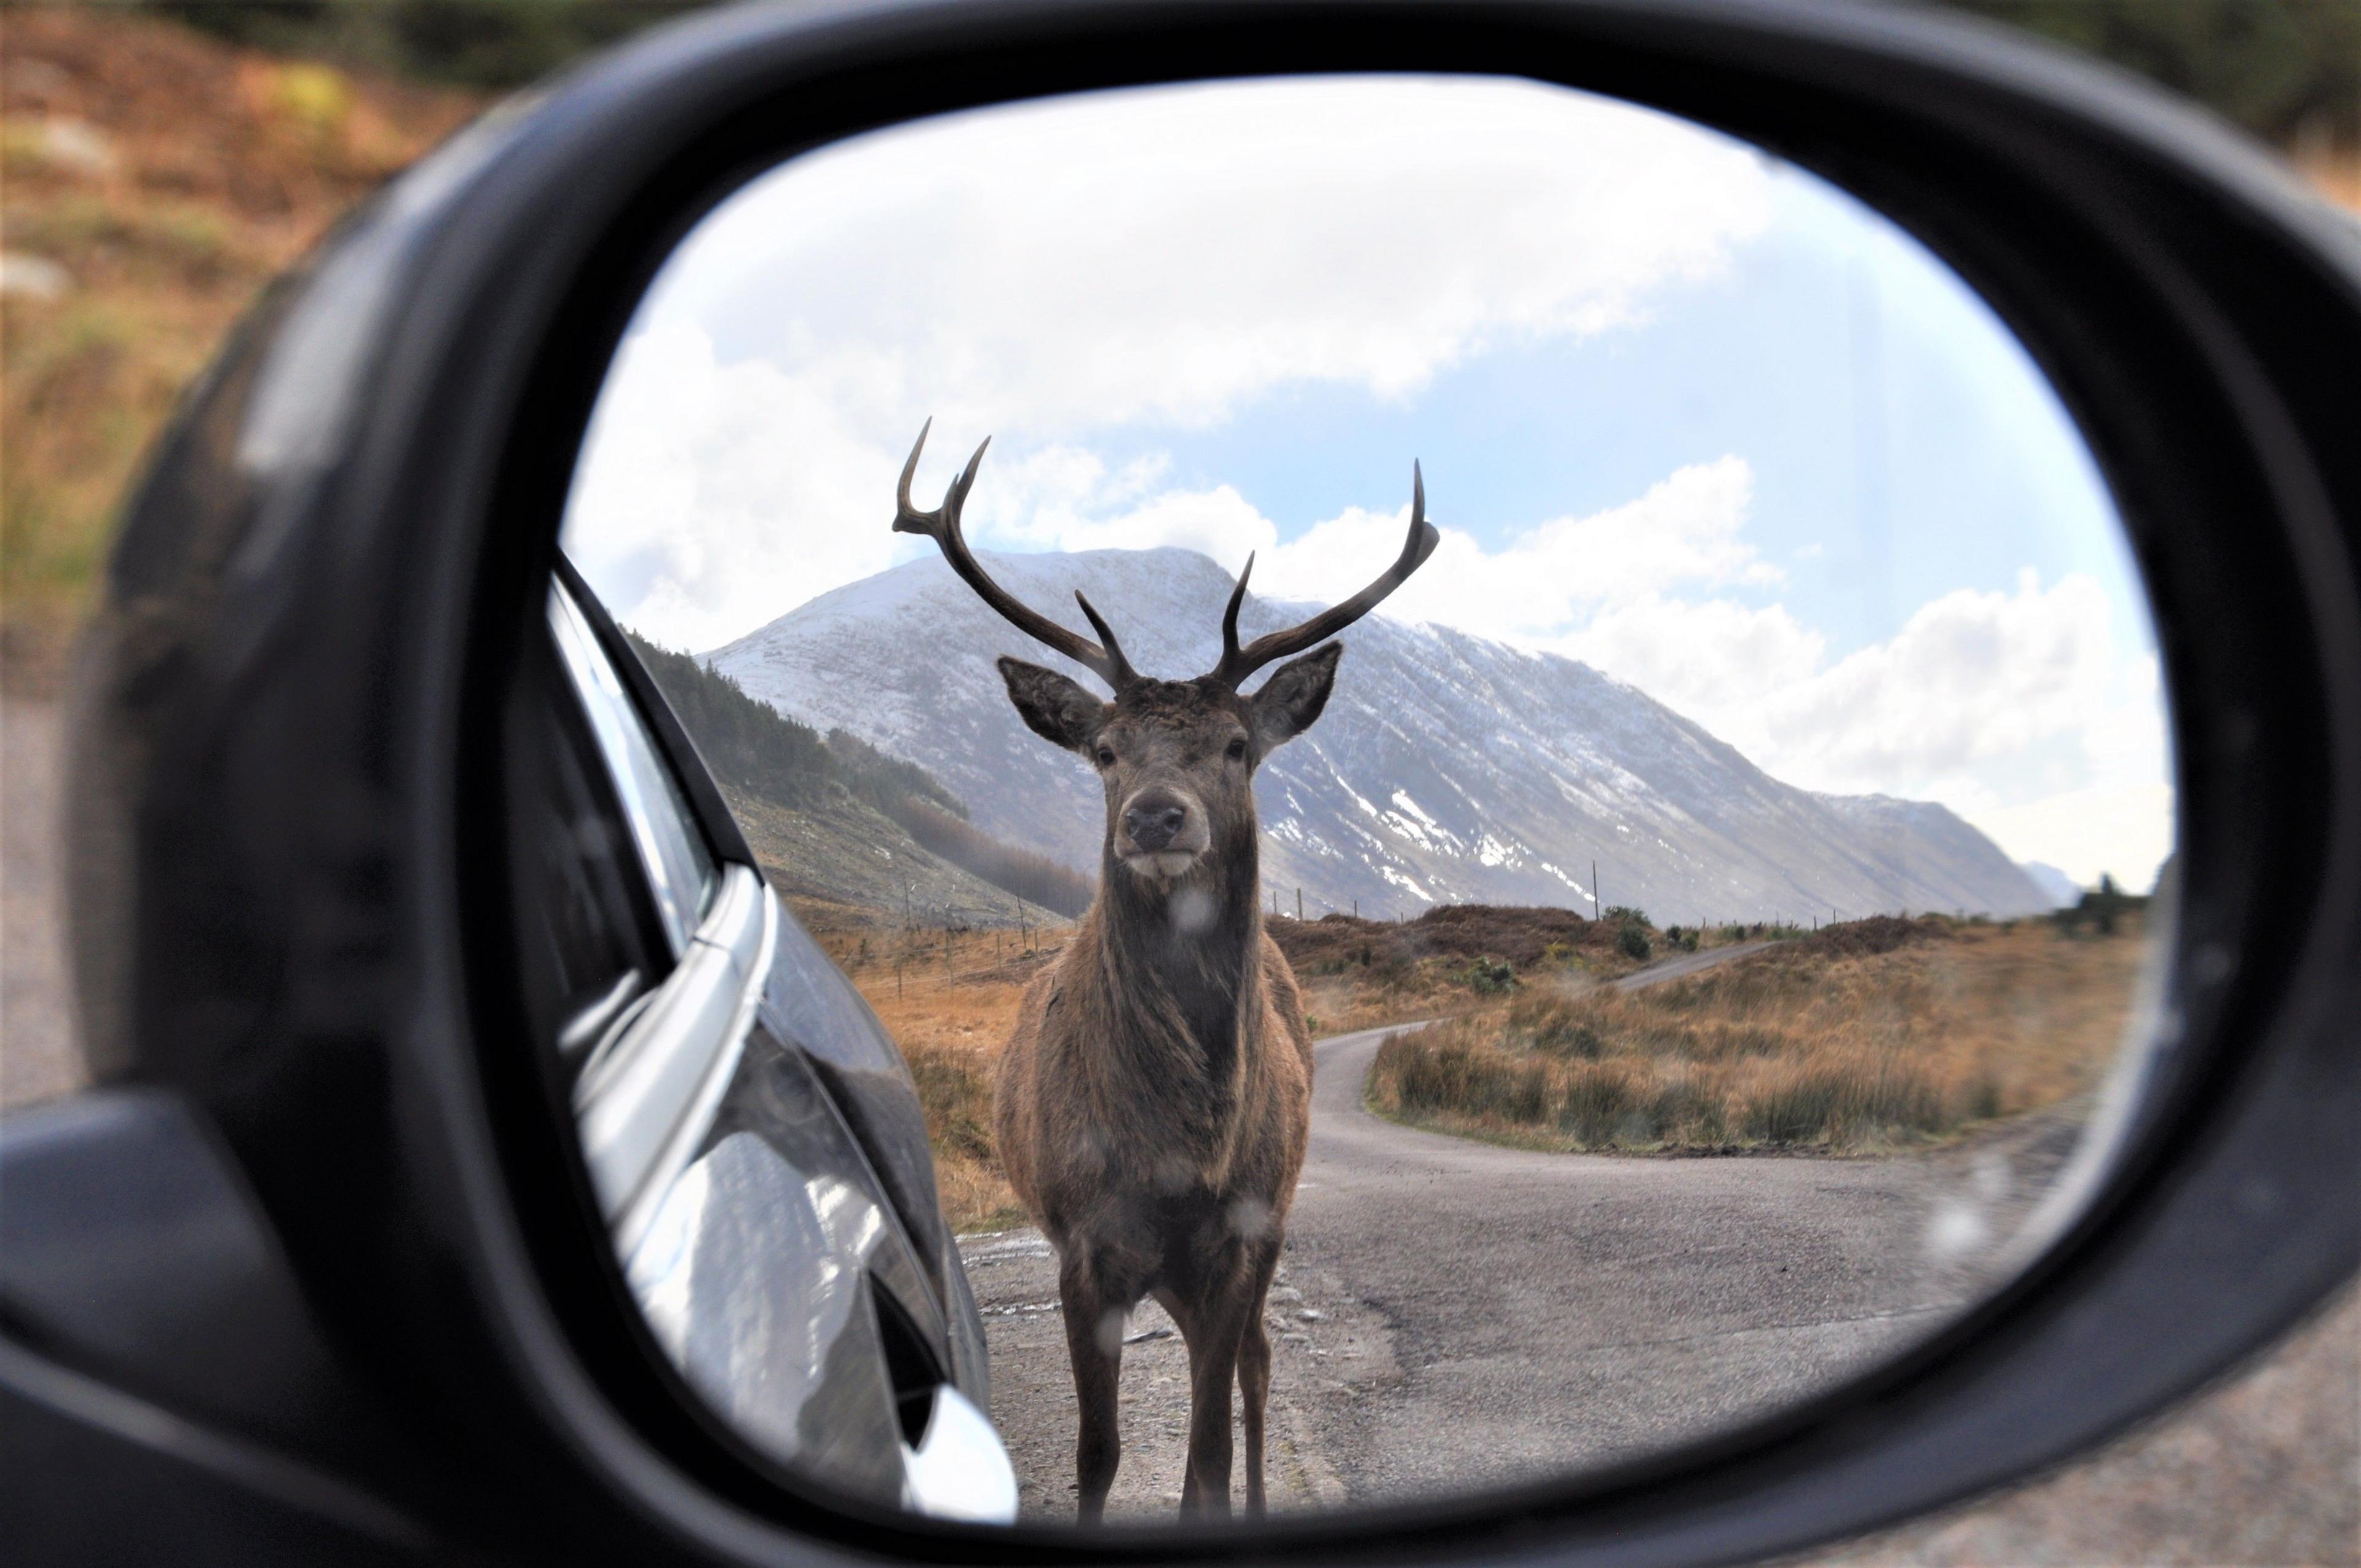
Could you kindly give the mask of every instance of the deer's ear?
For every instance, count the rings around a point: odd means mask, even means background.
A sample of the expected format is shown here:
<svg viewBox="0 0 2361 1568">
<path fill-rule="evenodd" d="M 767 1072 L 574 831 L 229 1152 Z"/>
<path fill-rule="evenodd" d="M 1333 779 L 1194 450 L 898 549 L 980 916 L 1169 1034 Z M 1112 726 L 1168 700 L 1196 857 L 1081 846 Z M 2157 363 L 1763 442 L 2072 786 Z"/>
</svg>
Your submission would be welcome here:
<svg viewBox="0 0 2361 1568">
<path fill-rule="evenodd" d="M 1096 734 L 1105 705 L 1078 684 L 1061 674 L 1005 655 L 997 661 L 1011 699 L 1026 724 L 1037 734 L 1063 749 L 1083 751 Z"/>
<path fill-rule="evenodd" d="M 1249 699 L 1252 723 L 1257 751 L 1266 754 L 1310 727 L 1320 716 L 1330 695 L 1343 646 L 1334 642 L 1280 666 Z"/>
</svg>

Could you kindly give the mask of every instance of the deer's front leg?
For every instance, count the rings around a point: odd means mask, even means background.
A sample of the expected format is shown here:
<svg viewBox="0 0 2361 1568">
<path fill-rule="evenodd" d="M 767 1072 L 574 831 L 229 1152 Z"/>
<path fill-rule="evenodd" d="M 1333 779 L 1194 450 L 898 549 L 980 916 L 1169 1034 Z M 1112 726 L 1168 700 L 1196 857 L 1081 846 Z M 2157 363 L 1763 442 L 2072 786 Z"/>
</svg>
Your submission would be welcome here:
<svg viewBox="0 0 2361 1568">
<path fill-rule="evenodd" d="M 1078 1402 L 1077 1479 L 1078 1485 L 1077 1522 L 1089 1526 L 1100 1521 L 1121 1458 L 1117 1400 L 1124 1317 L 1128 1302 L 1116 1302 L 1095 1273 L 1085 1266 L 1069 1266 L 1060 1269 L 1060 1303 Z"/>
<path fill-rule="evenodd" d="M 1232 1388 L 1239 1375 L 1241 1344 L 1256 1294 L 1254 1270 L 1241 1258 L 1206 1285 L 1191 1314 L 1194 1331 L 1190 1336 L 1191 1409 L 1182 1512 L 1228 1516 L 1232 1471 Z"/>
<path fill-rule="evenodd" d="M 1260 1517 L 1265 1511 L 1265 1418 L 1270 1380 L 1271 1347 L 1264 1318 L 1265 1305 L 1280 1251 L 1276 1237 L 1256 1260 L 1240 1340 L 1237 1371 L 1245 1441 L 1246 1510 L 1249 1517 Z"/>
</svg>

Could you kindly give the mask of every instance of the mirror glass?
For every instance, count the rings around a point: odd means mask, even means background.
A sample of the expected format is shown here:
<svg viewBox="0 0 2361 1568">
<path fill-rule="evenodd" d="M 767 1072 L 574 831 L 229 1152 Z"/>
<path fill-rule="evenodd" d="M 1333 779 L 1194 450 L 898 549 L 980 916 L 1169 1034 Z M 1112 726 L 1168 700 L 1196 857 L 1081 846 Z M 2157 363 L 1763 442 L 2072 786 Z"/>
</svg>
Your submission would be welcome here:
<svg viewBox="0 0 2361 1568">
<path fill-rule="evenodd" d="M 2106 1167 L 2110 1120 L 2137 1090 L 2176 835 L 2169 733 L 2149 611 L 2107 488 L 2054 389 L 1979 294 L 1902 228 L 1817 177 L 1729 137 L 1635 105 L 1514 80 L 1367 76 L 1192 85 L 1034 102 L 899 126 L 785 161 L 713 210 L 664 266 L 617 352 L 575 476 L 551 611 L 546 768 L 549 1050 L 573 1088 L 587 1170 L 655 1347 L 765 1463 L 855 1498 L 957 1518 L 1156 1523 L 1183 1513 L 1344 1509 L 1470 1492 L 1629 1460 L 1792 1408 L 1902 1353 L 2024 1266 Z"/>
</svg>

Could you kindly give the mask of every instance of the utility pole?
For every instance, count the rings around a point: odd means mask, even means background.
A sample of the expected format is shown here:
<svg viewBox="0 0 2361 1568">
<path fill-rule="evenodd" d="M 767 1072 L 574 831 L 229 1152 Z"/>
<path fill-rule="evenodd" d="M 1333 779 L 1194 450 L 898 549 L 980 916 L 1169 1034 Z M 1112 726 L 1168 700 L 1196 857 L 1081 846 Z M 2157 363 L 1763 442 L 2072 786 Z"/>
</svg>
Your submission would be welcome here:
<svg viewBox="0 0 2361 1568">
<path fill-rule="evenodd" d="M 1356 897 L 1352 900 L 1352 914 L 1354 918 L 1357 920 L 1357 901 Z"/>
<path fill-rule="evenodd" d="M 1597 862 L 1595 858 L 1592 862 L 1593 879 L 1592 892 L 1594 905 L 1594 921 L 1601 917 L 1603 907 L 1599 895 Z"/>
<path fill-rule="evenodd" d="M 1302 894 L 1300 886 L 1295 889 L 1297 910 L 1297 918 L 1300 924 L 1303 919 Z"/>
</svg>

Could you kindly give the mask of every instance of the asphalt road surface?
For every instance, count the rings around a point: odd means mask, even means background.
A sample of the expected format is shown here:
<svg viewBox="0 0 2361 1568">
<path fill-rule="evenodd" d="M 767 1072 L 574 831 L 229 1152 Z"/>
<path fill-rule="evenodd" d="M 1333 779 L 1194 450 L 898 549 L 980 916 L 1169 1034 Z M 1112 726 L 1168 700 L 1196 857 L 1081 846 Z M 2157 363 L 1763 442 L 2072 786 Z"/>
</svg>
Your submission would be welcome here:
<svg viewBox="0 0 2361 1568">
<path fill-rule="evenodd" d="M 1273 1508 L 1375 1503 L 1513 1482 L 1627 1457 L 1776 1409 L 1870 1365 L 1933 1328 L 1974 1291 L 1988 1246 L 2073 1141 L 2070 1123 L 2030 1124 L 1976 1147 L 1931 1157 L 1849 1160 L 1784 1157 L 1648 1158 L 1532 1153 L 1409 1129 L 1376 1117 L 1361 1103 L 1365 1078 L 1388 1028 L 1320 1041 L 1311 1145 L 1268 1314 L 1276 1345 L 1268 1475 Z M 966 1253 L 994 1349 L 994 1414 L 1016 1456 L 1027 1513 L 1050 1518 L 1071 1514 L 1074 1413 L 1049 1247 L 1035 1230 L 970 1238 Z M 1178 1502 L 1187 1411 L 1186 1350 L 1151 1302 L 1135 1314 L 1123 1372 L 1124 1455 L 1110 1513 L 1165 1514 Z M 1678 958 L 1631 981 L 1649 984 L 1739 950 Z"/>
</svg>

